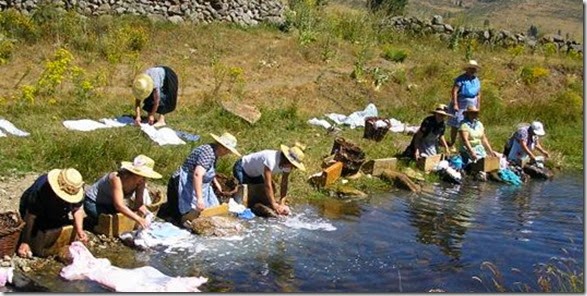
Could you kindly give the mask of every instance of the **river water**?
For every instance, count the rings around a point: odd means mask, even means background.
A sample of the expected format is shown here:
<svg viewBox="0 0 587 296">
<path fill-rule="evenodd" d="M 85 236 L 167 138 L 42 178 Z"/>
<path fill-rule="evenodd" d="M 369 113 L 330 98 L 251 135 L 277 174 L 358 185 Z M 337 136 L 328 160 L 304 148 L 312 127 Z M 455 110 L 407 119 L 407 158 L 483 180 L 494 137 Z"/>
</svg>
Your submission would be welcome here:
<svg viewBox="0 0 587 296">
<path fill-rule="evenodd" d="M 490 182 L 482 183 L 473 182 L 457 186 L 437 184 L 426 187 L 421 195 L 398 190 L 359 201 L 328 199 L 295 206 L 293 216 L 283 219 L 256 219 L 245 223 L 247 230 L 242 236 L 226 239 L 194 237 L 190 246 L 166 251 L 160 248 L 144 252 L 129 252 L 126 256 L 133 262 L 130 266 L 150 265 L 171 276 L 204 276 L 209 278 L 209 282 L 200 287 L 204 291 L 269 292 L 426 292 L 432 289 L 440 289 L 450 292 L 492 292 L 497 289 L 491 283 L 492 273 L 482 262 L 490 262 L 500 271 L 502 285 L 509 291 L 520 291 L 518 283 L 527 283 L 532 290 L 537 291 L 535 268 L 538 263 L 547 263 L 552 257 L 568 257 L 576 260 L 574 266 L 578 272 L 583 272 L 584 260 L 584 184 L 582 175 L 566 173 L 550 181 L 532 181 L 522 187 L 517 187 Z M 49 282 L 52 291 L 106 291 L 97 284 L 81 281 L 70 283 L 61 281 L 54 272 L 42 281 Z"/>
</svg>

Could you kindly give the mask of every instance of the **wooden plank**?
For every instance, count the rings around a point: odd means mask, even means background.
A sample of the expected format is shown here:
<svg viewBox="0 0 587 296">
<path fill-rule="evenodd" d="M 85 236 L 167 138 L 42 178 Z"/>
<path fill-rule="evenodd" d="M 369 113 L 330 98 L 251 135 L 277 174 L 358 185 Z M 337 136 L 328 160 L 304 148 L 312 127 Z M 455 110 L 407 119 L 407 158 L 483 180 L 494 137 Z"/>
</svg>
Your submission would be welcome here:
<svg viewBox="0 0 587 296">
<path fill-rule="evenodd" d="M 381 159 L 377 159 L 371 160 L 364 164 L 362 168 L 364 173 L 370 174 L 374 176 L 380 176 L 384 171 L 389 170 L 395 170 L 397 166 L 397 158 L 383 158 Z"/>
<path fill-rule="evenodd" d="M 125 232 L 133 231 L 137 223 L 132 219 L 127 217 L 120 213 L 118 213 L 114 215 L 108 214 L 100 214 L 98 219 L 98 223 L 95 227 L 93 231 L 99 234 L 103 234 L 110 237 L 116 237 Z"/>
<path fill-rule="evenodd" d="M 229 213 L 228 209 L 228 205 L 229 204 L 225 203 L 214 207 L 207 208 L 202 211 L 198 217 L 198 218 L 205 217 L 217 216 L 222 215 L 226 215 Z"/>
<path fill-rule="evenodd" d="M 500 166 L 500 164 L 499 157 L 489 156 L 485 156 L 487 157 L 477 160 L 477 162 L 471 164 L 471 171 L 477 171 L 490 172 L 494 171 L 499 170 Z"/>
<path fill-rule="evenodd" d="M 323 170 L 324 182 L 323 186 L 328 186 L 336 182 L 340 177 L 342 173 L 343 166 L 343 162 L 337 162 Z"/>
<path fill-rule="evenodd" d="M 439 154 L 431 156 L 418 158 L 417 167 L 421 170 L 425 172 L 428 172 L 433 170 L 438 164 L 441 160 L 442 158 L 442 154 Z"/>
<path fill-rule="evenodd" d="M 222 101 L 221 104 L 224 109 L 230 113 L 243 119 L 251 124 L 253 124 L 259 120 L 261 116 L 261 113 L 256 107 L 232 101 Z"/>
</svg>

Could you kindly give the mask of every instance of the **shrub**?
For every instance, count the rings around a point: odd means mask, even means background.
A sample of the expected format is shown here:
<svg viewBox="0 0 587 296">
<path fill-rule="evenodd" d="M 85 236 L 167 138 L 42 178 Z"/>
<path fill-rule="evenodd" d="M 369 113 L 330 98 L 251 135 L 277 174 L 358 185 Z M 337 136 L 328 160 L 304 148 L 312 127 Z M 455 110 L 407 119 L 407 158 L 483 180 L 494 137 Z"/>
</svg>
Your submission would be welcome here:
<svg viewBox="0 0 587 296">
<path fill-rule="evenodd" d="M 37 40 L 40 36 L 40 31 L 38 26 L 28 17 L 13 9 L 9 9 L 0 13 L 0 28 L 4 34 L 11 38 L 22 40 L 29 42 L 33 42 Z"/>
<path fill-rule="evenodd" d="M 7 63 L 10 58 L 11 57 L 14 50 L 14 43 L 12 40 L 4 39 L 0 41 L 0 65 Z"/>
<path fill-rule="evenodd" d="M 400 62 L 400 63 L 404 61 L 408 55 L 404 50 L 392 48 L 393 47 L 386 46 L 383 50 L 383 58 L 390 61 L 395 62 Z"/>
<path fill-rule="evenodd" d="M 388 16 L 402 15 L 408 3 L 408 0 L 368 0 L 367 3 L 369 9 L 373 12 L 379 12 L 383 13 Z"/>
<path fill-rule="evenodd" d="M 524 66 L 521 71 L 520 76 L 524 83 L 528 85 L 534 84 L 542 78 L 547 77 L 549 74 L 549 70 L 545 68 L 538 66 Z"/>
</svg>

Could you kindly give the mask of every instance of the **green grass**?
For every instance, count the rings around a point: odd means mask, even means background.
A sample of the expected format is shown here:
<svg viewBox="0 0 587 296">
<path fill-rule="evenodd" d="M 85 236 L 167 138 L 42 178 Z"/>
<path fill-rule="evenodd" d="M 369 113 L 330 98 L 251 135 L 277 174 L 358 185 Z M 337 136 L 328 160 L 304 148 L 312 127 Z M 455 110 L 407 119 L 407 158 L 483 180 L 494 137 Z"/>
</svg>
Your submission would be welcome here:
<svg viewBox="0 0 587 296">
<path fill-rule="evenodd" d="M 480 74 L 483 85 L 482 119 L 494 149 L 499 151 L 517 123 L 538 119 L 544 122 L 548 134 L 543 143 L 553 154 L 557 167 L 583 169 L 583 94 L 581 57 L 523 52 L 513 62 L 509 50 L 474 44 L 467 49 L 463 41 L 450 51 L 448 44 L 432 36 L 413 37 L 379 26 L 378 17 L 361 11 L 333 10 L 308 6 L 299 2 L 294 17 L 290 17 L 290 31 L 282 32 L 269 25 L 247 28 L 226 24 L 201 25 L 154 23 L 139 17 L 88 18 L 82 21 L 74 15 L 53 15 L 47 12 L 42 21 L 6 11 L 0 13 L 0 33 L 15 39 L 14 47 L 0 73 L 4 85 L 0 93 L 0 104 L 6 117 L 18 127 L 32 133 L 28 138 L 3 137 L 0 147 L 0 174 L 12 174 L 16 172 L 41 172 L 56 167 L 77 167 L 89 182 L 118 167 L 121 161 L 130 160 L 138 154 L 147 154 L 156 161 L 156 169 L 166 177 L 158 183 L 164 184 L 168 177 L 197 145 L 211 141 L 209 133 L 232 132 L 238 139 L 240 152 L 247 153 L 300 141 L 308 146 L 306 161 L 310 174 L 319 171 L 322 157 L 329 153 L 334 139 L 322 129 L 308 125 L 307 119 L 331 112 L 346 113 L 362 109 L 370 102 L 376 103 L 381 115 L 417 125 L 436 104 L 448 102 L 451 84 L 468 52 L 480 61 L 483 68 Z M 135 74 L 155 64 L 168 64 L 178 72 L 180 79 L 180 101 L 177 110 L 168 116 L 168 124 L 175 129 L 201 135 L 201 141 L 181 146 L 158 147 L 137 128 L 131 127 L 84 132 L 67 131 L 60 122 L 67 119 L 116 117 L 133 111 L 130 81 Z M 404 149 L 411 139 L 407 135 L 391 133 L 380 143 L 362 139 L 363 129 L 345 129 L 343 136 L 362 147 L 369 159 L 390 157 Z M 234 99 L 259 107 L 263 114 L 259 122 L 251 125 L 224 111 L 217 102 L 222 99 Z M 292 177 L 291 195 L 305 199 L 319 196 L 306 181 L 307 175 L 297 172 Z M 383 181 L 368 179 L 350 182 L 357 188 L 368 191 L 380 191 L 388 187 Z M 525 83 L 521 74 L 525 66 L 547 69 L 549 74 Z M 229 156 L 219 162 L 219 172 L 230 174 L 235 157 Z M 58 63 L 54 53 L 64 47 L 72 56 L 70 63 Z M 394 60 L 398 52 L 410 54 L 401 64 L 388 61 L 383 57 L 389 54 Z M 376 91 L 374 69 L 389 76 Z M 352 78 L 350 74 L 359 68 L 363 74 L 360 80 Z M 22 86 L 34 87 L 32 92 L 22 92 Z"/>
</svg>

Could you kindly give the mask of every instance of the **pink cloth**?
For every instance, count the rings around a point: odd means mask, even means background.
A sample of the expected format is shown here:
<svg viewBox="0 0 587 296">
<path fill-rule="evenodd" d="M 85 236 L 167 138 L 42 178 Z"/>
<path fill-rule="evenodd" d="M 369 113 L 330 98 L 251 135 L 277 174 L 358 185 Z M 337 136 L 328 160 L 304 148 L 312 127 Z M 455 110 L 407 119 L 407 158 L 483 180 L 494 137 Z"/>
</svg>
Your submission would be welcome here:
<svg viewBox="0 0 587 296">
<path fill-rule="evenodd" d="M 6 283 L 12 283 L 13 275 L 13 267 L 0 267 L 0 287 L 2 287 L 6 285 Z"/>
<path fill-rule="evenodd" d="M 63 268 L 60 273 L 60 276 L 67 280 L 88 280 L 95 281 L 104 286 L 118 292 L 199 292 L 198 287 L 207 282 L 207 278 L 201 277 L 170 277 L 164 274 L 152 267 L 148 266 L 132 269 L 126 269 L 112 266 L 109 260 L 105 258 L 95 258 L 83 244 L 79 242 L 73 242 L 69 249 L 73 259 L 73 263 Z"/>
</svg>

